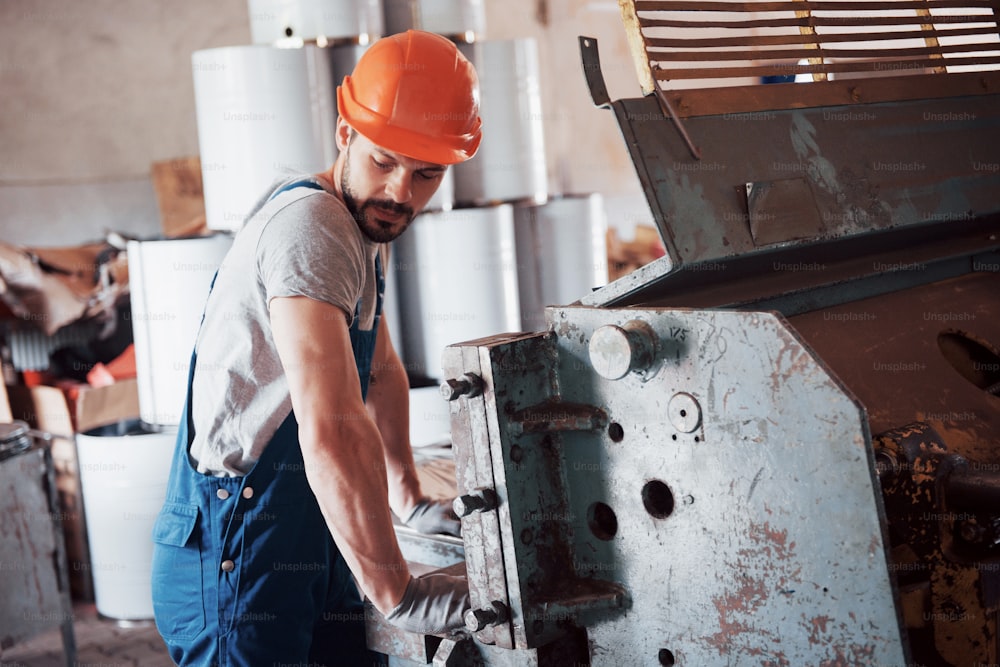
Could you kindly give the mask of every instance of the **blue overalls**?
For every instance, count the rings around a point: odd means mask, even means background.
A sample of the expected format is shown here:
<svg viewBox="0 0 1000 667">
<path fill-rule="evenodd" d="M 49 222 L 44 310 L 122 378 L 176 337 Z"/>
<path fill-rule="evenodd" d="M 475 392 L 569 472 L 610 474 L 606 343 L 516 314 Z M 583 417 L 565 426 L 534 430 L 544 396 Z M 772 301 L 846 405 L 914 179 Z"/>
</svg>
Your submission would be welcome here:
<svg viewBox="0 0 1000 667">
<path fill-rule="evenodd" d="M 249 473 L 242 477 L 217 477 L 200 474 L 192 467 L 188 454 L 193 434 L 190 404 L 196 356 L 193 352 L 189 372 L 187 397 L 171 470 L 166 501 L 154 525 L 153 587 L 155 621 L 174 661 L 180 665 L 204 666 L 339 665 L 354 667 L 384 664 L 381 656 L 368 652 L 365 642 L 363 605 L 348 568 L 331 536 L 305 475 L 294 412 L 284 420 Z M 366 394 L 385 287 L 379 257 L 375 256 L 378 292 L 374 325 L 370 332 L 357 329 L 361 303 L 356 308 L 350 336 L 364 398 Z M 320 188 L 309 181 L 294 183 L 273 194 L 298 186 Z"/>
</svg>

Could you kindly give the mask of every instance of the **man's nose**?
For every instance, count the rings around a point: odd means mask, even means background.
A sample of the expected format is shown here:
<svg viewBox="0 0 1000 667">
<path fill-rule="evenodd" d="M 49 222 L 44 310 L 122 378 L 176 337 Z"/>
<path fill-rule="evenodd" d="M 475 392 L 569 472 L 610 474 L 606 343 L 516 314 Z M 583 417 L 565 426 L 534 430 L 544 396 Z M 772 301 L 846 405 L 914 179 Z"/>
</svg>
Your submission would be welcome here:
<svg viewBox="0 0 1000 667">
<path fill-rule="evenodd" d="M 386 185 L 386 194 L 394 201 L 401 204 L 409 201 L 412 197 L 412 175 L 406 169 L 396 169 L 390 176 Z"/>
</svg>

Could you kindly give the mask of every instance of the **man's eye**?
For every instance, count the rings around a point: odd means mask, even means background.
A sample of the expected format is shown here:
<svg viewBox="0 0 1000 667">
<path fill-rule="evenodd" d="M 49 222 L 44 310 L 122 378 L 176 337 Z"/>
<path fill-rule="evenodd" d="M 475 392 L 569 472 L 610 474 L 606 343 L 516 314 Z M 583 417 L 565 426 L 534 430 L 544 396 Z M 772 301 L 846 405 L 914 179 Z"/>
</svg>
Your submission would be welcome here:
<svg viewBox="0 0 1000 667">
<path fill-rule="evenodd" d="M 419 171 L 415 173 L 423 180 L 434 180 L 440 177 L 444 172 L 437 171 L 429 172 Z"/>
<path fill-rule="evenodd" d="M 381 170 L 388 170 L 392 168 L 392 165 L 388 163 L 382 162 L 378 160 L 373 158 L 372 160 L 376 167 Z"/>
</svg>

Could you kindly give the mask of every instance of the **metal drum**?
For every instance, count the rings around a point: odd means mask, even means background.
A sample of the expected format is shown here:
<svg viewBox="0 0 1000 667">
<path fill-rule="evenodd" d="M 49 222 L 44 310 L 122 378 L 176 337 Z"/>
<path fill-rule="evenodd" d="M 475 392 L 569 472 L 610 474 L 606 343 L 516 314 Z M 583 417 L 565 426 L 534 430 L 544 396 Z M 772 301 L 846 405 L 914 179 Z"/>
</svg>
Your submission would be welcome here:
<svg viewBox="0 0 1000 667">
<path fill-rule="evenodd" d="M 289 40 L 307 43 L 315 42 L 320 46 L 344 42 L 367 44 L 383 35 L 382 3 L 378 0 L 354 0 L 347 2 L 340 0 L 248 0 L 251 35 L 254 44 L 270 45 Z"/>
<path fill-rule="evenodd" d="M 483 0 L 383 0 L 386 34 L 392 34 L 410 29 L 415 29 L 438 33 L 458 41 L 471 42 L 485 33 L 485 5 Z"/>
<path fill-rule="evenodd" d="M 396 242 L 394 267 L 400 292 L 400 304 L 405 355 L 411 376 L 441 378 L 441 354 L 447 345 L 459 340 L 519 329 L 520 324 L 513 214 L 510 204 L 496 207 L 462 209 L 420 215 L 407 233 Z"/>
<path fill-rule="evenodd" d="M 514 209 L 516 242 L 520 268 L 518 278 L 522 328 L 526 331 L 538 331 L 546 328 L 544 310 L 547 305 L 565 305 L 576 301 L 608 282 L 608 270 L 606 240 L 607 223 L 601 194 L 563 196 L 538 206 L 521 206 Z"/>
<path fill-rule="evenodd" d="M 152 433 L 144 430 L 135 422 L 124 422 L 77 435 L 77 446 L 97 611 L 103 616 L 121 620 L 143 620 L 153 618 L 151 575 L 153 543 L 150 538 L 156 517 L 166 497 L 167 485 L 176 432 Z"/>
<path fill-rule="evenodd" d="M 179 424 L 186 391 L 188 366 L 212 279 L 232 243 L 231 236 L 221 234 L 212 237 L 150 241 L 129 241 L 128 258 L 130 269 L 131 310 L 130 315 L 135 345 L 140 414 L 146 424 L 161 426 L 175 426 Z"/>
<path fill-rule="evenodd" d="M 317 172 L 329 168 L 336 156 L 334 87 L 329 56 L 325 49 L 310 46 L 299 49 L 285 49 L 263 46 L 237 46 L 198 51 L 192 55 L 195 95 L 207 223 L 210 229 L 235 231 L 240 228 L 249 210 L 268 185 L 289 172 Z"/>
<path fill-rule="evenodd" d="M 535 40 L 530 39 L 479 42 L 459 45 L 460 50 L 475 66 L 479 75 L 481 99 L 480 112 L 485 130 L 477 155 L 469 161 L 455 165 L 455 198 L 457 203 L 477 205 L 528 200 L 538 203 L 545 201 L 548 195 L 538 52 Z"/>
</svg>

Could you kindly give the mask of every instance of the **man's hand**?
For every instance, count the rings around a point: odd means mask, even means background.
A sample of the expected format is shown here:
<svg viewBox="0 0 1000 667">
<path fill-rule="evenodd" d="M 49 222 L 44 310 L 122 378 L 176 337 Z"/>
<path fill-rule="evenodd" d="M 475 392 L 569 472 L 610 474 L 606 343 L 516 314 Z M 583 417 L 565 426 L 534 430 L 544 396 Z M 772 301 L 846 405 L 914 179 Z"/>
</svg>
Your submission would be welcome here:
<svg viewBox="0 0 1000 667">
<path fill-rule="evenodd" d="M 435 500 L 425 497 L 419 501 L 410 514 L 404 521 L 405 525 L 423 534 L 446 534 L 461 537 L 461 523 L 454 511 L 451 502 L 439 500 Z"/>
<path fill-rule="evenodd" d="M 467 579 L 463 576 L 457 576 L 435 571 L 416 578 L 411 577 L 401 601 L 386 617 L 387 621 L 400 628 L 411 632 L 435 635 L 445 635 L 464 627 L 464 614 L 471 606 Z"/>
</svg>

